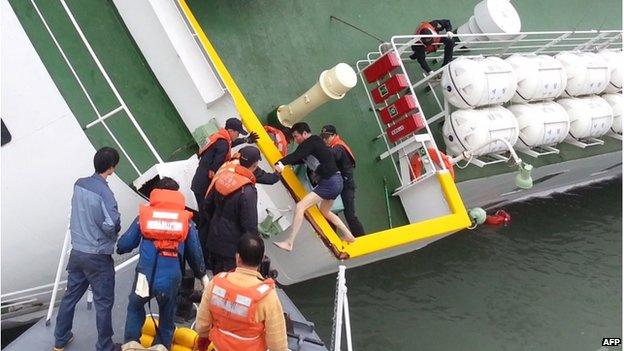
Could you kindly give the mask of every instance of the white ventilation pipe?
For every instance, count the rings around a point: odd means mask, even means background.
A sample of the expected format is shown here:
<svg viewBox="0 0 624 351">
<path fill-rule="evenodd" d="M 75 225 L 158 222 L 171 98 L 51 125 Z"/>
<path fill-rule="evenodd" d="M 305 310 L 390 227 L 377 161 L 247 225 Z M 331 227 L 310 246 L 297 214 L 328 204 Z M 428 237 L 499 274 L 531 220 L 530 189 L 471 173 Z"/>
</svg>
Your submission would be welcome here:
<svg viewBox="0 0 624 351">
<path fill-rule="evenodd" d="M 357 77 L 355 71 L 347 63 L 340 63 L 330 69 L 322 72 L 317 83 L 307 91 L 289 104 L 279 106 L 277 110 L 277 118 L 282 125 L 289 127 L 300 121 L 311 112 L 330 100 L 339 100 L 343 98 L 348 91 L 356 85 L 357 81 Z"/>
</svg>

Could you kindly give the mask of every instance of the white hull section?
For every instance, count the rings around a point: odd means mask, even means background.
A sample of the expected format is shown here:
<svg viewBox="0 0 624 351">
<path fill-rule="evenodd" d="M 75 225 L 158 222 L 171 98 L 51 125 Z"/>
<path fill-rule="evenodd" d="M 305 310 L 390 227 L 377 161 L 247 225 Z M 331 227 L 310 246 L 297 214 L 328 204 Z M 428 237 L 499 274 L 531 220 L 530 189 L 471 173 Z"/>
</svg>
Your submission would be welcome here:
<svg viewBox="0 0 624 351">
<path fill-rule="evenodd" d="M 622 151 L 610 153 L 543 166 L 535 169 L 532 174 L 534 185 L 532 189 L 526 190 L 516 188 L 514 180 L 516 172 L 509 173 L 466 181 L 457 184 L 466 208 L 480 207 L 489 208 L 499 207 L 508 203 L 521 201 L 535 197 L 544 197 L 557 192 L 564 192 L 572 188 L 581 186 L 621 176 L 622 172 Z"/>
<path fill-rule="evenodd" d="M 287 285 L 307 280 L 321 276 L 337 272 L 339 265 L 344 265 L 348 268 L 351 268 L 382 260 L 417 250 L 452 233 L 445 233 L 437 237 L 425 240 L 413 242 L 408 245 L 400 246 L 395 248 L 356 258 L 343 261 L 338 260 L 328 248 L 323 243 L 312 230 L 307 221 L 302 230 L 295 241 L 295 249 L 290 253 L 284 251 L 267 242 L 266 246 L 267 254 L 271 259 L 271 267 L 275 269 L 279 272 L 277 279 L 281 284 Z"/>
<path fill-rule="evenodd" d="M 6 304 L 15 305 L 10 310 L 18 311 L 49 296 L 68 223 L 73 184 L 77 178 L 88 176 L 93 173 L 93 157 L 95 150 L 61 95 L 34 49 L 7 1 L 2 0 L 1 96 L 2 118 L 12 136 L 12 140 L 1 148 L 2 168 L 1 181 L 1 214 L 2 218 L 1 259 L 3 320 Z M 122 228 L 127 227 L 136 214 L 138 206 L 143 200 L 117 177 L 112 175 L 108 181 L 117 199 L 122 217 Z"/>
<path fill-rule="evenodd" d="M 191 133 L 210 122 L 222 126 L 227 118 L 239 116 L 230 94 L 226 91 L 208 59 L 196 41 L 198 37 L 192 36 L 174 0 L 114 0 L 113 2 L 132 36 L 161 85 L 166 92 L 187 127 Z"/>
</svg>

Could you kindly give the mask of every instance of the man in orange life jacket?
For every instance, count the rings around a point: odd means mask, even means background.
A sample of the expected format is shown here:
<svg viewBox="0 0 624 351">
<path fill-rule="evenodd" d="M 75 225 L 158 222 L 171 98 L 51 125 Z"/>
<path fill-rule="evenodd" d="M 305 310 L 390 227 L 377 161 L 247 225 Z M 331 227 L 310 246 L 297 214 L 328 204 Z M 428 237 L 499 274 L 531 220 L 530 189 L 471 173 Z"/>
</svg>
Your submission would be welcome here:
<svg viewBox="0 0 624 351">
<path fill-rule="evenodd" d="M 247 138 L 239 138 L 239 135 L 247 135 L 240 120 L 236 118 L 230 118 L 225 122 L 225 127 L 210 136 L 206 144 L 198 151 L 199 160 L 199 164 L 191 183 L 191 189 L 195 196 L 198 207 L 198 212 L 201 212 L 200 204 L 202 203 L 209 185 L 214 175 L 221 166 L 231 158 L 231 148 L 246 142 L 250 144 L 256 143 L 258 136 L 256 133 L 251 133 Z M 202 218 L 198 218 L 199 222 L 202 222 Z"/>
<path fill-rule="evenodd" d="M 286 328 L 282 307 L 274 287 L 274 282 L 270 279 L 264 280 L 258 269 L 264 255 L 264 247 L 263 240 L 256 235 L 246 234 L 237 242 L 236 259 L 236 271 L 228 273 L 217 274 L 204 290 L 201 303 L 198 309 L 195 329 L 199 335 L 199 351 L 205 351 L 211 339 L 217 351 L 231 351 L 235 350 L 256 351 L 288 351 Z"/>
<path fill-rule="evenodd" d="M 355 158 L 353 153 L 349 147 L 340 137 L 337 133 L 335 126 L 331 125 L 327 125 L 322 128 L 320 135 L 325 143 L 330 147 L 334 156 L 336 163 L 344 181 L 343 189 L 340 195 L 342 199 L 344 207 L 344 214 L 351 233 L 356 237 L 363 235 L 365 231 L 355 212 L 355 185 L 354 178 Z"/>
<path fill-rule="evenodd" d="M 174 330 L 174 317 L 178 292 L 182 275 L 180 260 L 186 259 L 191 267 L 196 278 L 201 279 L 205 287 L 208 282 L 205 272 L 204 262 L 196 228 L 191 219 L 192 213 L 185 210 L 185 202 L 183 194 L 178 191 L 179 185 L 175 180 L 167 177 L 160 180 L 150 195 L 150 203 L 140 207 L 139 216 L 117 242 L 117 254 L 129 253 L 138 246 L 140 256 L 136 269 L 136 279 L 129 297 L 126 320 L 124 342 L 139 341 L 142 327 L 146 318 L 144 306 L 152 297 L 156 298 L 159 309 L 159 327 L 154 345 L 159 343 L 170 349 Z"/>
<path fill-rule="evenodd" d="M 444 58 L 442 66 L 447 65 L 452 59 L 454 46 L 456 40 L 448 37 L 443 37 L 441 38 L 421 38 L 419 42 L 412 46 L 413 54 L 409 57 L 413 60 L 417 60 L 425 73 L 429 74 L 432 70 L 426 61 L 426 54 L 436 52 L 441 44 L 444 44 Z M 414 35 L 433 35 L 440 34 L 444 31 L 448 33 L 452 31 L 451 22 L 447 19 L 439 19 L 428 22 L 422 22 L 416 30 Z"/>
<path fill-rule="evenodd" d="M 220 272 L 232 270 L 236 265 L 235 258 L 237 241 L 244 233 L 258 234 L 257 228 L 258 224 L 256 179 L 253 172 L 258 168 L 258 162 L 261 158 L 260 152 L 255 146 L 245 146 L 239 150 L 239 159 L 225 163 L 217 172 L 208 190 L 203 206 L 203 213 L 207 224 L 201 228 L 201 235 L 206 238 L 205 253 L 208 257 L 208 264 L 215 275 Z"/>
</svg>

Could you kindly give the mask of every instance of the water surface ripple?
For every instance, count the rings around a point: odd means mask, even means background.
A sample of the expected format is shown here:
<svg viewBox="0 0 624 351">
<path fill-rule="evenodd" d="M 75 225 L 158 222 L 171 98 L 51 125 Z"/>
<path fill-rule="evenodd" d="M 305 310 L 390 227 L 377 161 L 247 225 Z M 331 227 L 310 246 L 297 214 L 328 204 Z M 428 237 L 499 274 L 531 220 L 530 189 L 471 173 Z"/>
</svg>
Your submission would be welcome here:
<svg viewBox="0 0 624 351">
<path fill-rule="evenodd" d="M 620 179 L 545 198 L 505 207 L 513 219 L 512 225 L 504 228 L 483 227 L 451 236 L 410 254 L 347 271 L 353 336 L 356 350 L 599 350 L 603 337 L 621 336 L 622 187 Z M 331 332 L 335 276 L 328 276 L 288 287 L 286 291 L 306 316 L 315 322 L 320 336 L 329 343 Z"/>
</svg>

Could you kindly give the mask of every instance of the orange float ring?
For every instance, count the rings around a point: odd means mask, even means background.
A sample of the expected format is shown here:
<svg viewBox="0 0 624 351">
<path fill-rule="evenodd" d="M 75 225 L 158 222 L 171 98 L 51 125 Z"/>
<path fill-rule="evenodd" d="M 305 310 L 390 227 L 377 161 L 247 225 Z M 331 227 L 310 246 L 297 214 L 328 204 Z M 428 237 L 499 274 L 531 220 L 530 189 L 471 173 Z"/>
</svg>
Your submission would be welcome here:
<svg viewBox="0 0 624 351">
<path fill-rule="evenodd" d="M 419 153 L 414 153 L 414 155 L 410 158 L 410 162 L 412 170 L 411 179 L 419 178 L 422 174 L 423 164 Z M 451 163 L 452 157 L 448 156 L 441 151 L 439 151 L 439 155 L 442 157 L 442 161 L 446 169 L 448 169 L 453 179 L 455 179 L 455 174 L 452 162 Z M 427 152 L 431 160 L 439 166 L 437 167 L 442 167 L 442 163 L 440 161 L 437 150 L 434 148 L 427 148 Z"/>
</svg>

